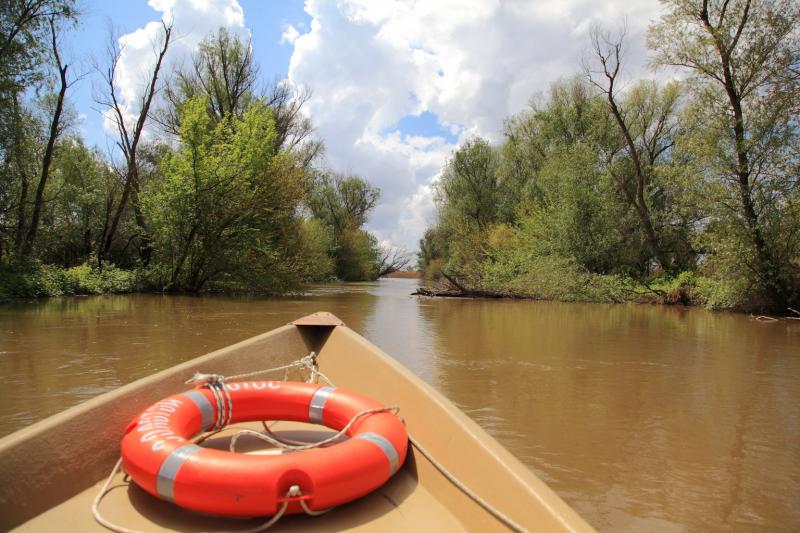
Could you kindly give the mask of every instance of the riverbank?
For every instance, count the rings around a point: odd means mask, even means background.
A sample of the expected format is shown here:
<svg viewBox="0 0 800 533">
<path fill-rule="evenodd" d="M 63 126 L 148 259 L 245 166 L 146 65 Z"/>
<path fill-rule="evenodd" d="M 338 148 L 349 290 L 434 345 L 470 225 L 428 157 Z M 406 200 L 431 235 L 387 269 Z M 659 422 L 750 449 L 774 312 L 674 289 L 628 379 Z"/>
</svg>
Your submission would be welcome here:
<svg viewBox="0 0 800 533">
<path fill-rule="evenodd" d="M 330 276 L 323 279 L 308 280 L 304 283 L 256 283 L 250 286 L 243 281 L 229 277 L 209 282 L 199 291 L 192 292 L 179 285 L 168 283 L 163 267 L 156 266 L 126 269 L 105 263 L 100 269 L 95 260 L 71 267 L 47 264 L 36 261 L 30 261 L 23 265 L 0 265 L 0 302 L 17 300 L 67 296 L 82 296 L 143 293 L 204 294 L 224 293 L 229 295 L 246 294 L 255 294 L 267 296 L 290 296 L 298 294 L 307 283 L 321 283 L 338 280 Z"/>
<path fill-rule="evenodd" d="M 384 278 L 417 280 L 421 283 L 411 294 L 416 296 L 462 298 L 486 298 L 595 303 L 634 303 L 664 305 L 678 305 L 725 311 L 748 313 L 760 313 L 757 307 L 738 304 L 725 293 L 724 287 L 710 279 L 687 271 L 675 277 L 665 276 L 653 277 L 643 281 L 617 276 L 570 277 L 536 283 L 515 283 L 497 284 L 487 287 L 477 287 L 448 276 L 442 276 L 435 281 L 425 279 L 421 271 L 402 271 L 383 276 Z M 124 269 L 106 264 L 102 269 L 88 263 L 68 268 L 34 262 L 26 266 L 25 270 L 0 268 L 0 301 L 67 296 L 86 296 L 107 294 L 158 293 L 168 292 L 156 279 L 158 274 L 146 269 Z M 297 287 L 269 291 L 232 284 L 219 283 L 208 286 L 202 293 L 243 294 L 254 294 L 270 296 L 289 296 L 297 294 Z M 787 309 L 782 315 L 796 318 L 800 313 L 792 309 Z"/>
<path fill-rule="evenodd" d="M 634 303 L 656 305 L 696 307 L 710 310 L 757 314 L 762 312 L 758 301 L 742 303 L 726 291 L 726 286 L 712 279 L 690 272 L 683 272 L 676 276 L 663 275 L 638 281 L 625 276 L 605 276 L 593 275 L 588 278 L 564 278 L 550 285 L 517 283 L 496 284 L 490 287 L 476 286 L 463 282 L 443 273 L 439 280 L 427 280 L 428 285 L 421 285 L 411 294 L 417 296 L 454 298 L 490 298 L 592 303 Z M 800 312 L 790 307 L 779 313 L 771 314 L 799 320 Z"/>
</svg>

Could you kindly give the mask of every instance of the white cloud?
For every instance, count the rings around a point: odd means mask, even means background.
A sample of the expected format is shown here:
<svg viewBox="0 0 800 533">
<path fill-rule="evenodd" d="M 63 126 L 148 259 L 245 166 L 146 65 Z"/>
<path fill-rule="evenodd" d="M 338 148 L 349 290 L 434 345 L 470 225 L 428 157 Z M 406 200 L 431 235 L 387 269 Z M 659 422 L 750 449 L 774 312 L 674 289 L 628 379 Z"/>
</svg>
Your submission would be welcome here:
<svg viewBox="0 0 800 533">
<path fill-rule="evenodd" d="M 627 57 L 630 75 L 640 75 L 644 62 L 644 33 L 650 20 L 657 17 L 659 6 L 651 0 L 552 0 L 548 2 L 521 0 L 450 0 L 397 2 L 392 0 L 306 0 L 305 10 L 312 18 L 309 31 L 291 38 L 295 45 L 288 76 L 291 82 L 313 88 L 314 95 L 307 108 L 321 138 L 326 142 L 329 162 L 336 170 L 359 173 L 381 187 L 384 195 L 369 226 L 380 238 L 414 249 L 433 212 L 431 183 L 455 146 L 440 139 L 401 135 L 391 129 L 402 117 L 428 111 L 437 114 L 442 125 L 462 140 L 477 134 L 500 142 L 503 119 L 523 108 L 534 93 L 546 90 L 552 81 L 578 73 L 582 51 L 588 43 L 588 30 L 594 21 L 612 27 L 627 16 L 630 50 Z"/>
<path fill-rule="evenodd" d="M 291 24 L 287 24 L 284 29 L 283 34 L 282 32 L 280 43 L 282 44 L 284 43 L 293 44 L 298 37 L 300 36 L 300 32 Z"/>
<path fill-rule="evenodd" d="M 249 37 L 249 31 L 244 26 L 244 12 L 236 0 L 149 0 L 148 5 L 162 14 L 161 18 L 166 24 L 173 23 L 172 37 L 159 78 L 163 83 L 174 65 L 183 61 L 196 49 L 199 42 L 210 33 L 224 27 L 234 34 Z M 127 123 L 132 124 L 136 120 L 139 109 L 138 105 L 154 67 L 163 32 L 161 21 L 151 21 L 141 28 L 121 36 L 118 41 L 122 52 L 115 72 Z M 106 129 L 116 134 L 113 124 L 108 118 L 105 122 Z"/>
</svg>

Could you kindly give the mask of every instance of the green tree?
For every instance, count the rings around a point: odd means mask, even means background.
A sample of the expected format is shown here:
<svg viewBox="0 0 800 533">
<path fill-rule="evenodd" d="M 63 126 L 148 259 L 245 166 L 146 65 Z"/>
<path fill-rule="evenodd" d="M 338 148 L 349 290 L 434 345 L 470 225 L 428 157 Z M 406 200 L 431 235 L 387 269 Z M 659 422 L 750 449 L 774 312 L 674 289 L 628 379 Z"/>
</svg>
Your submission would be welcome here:
<svg viewBox="0 0 800 533">
<path fill-rule="evenodd" d="M 426 230 L 422 238 L 419 242 L 419 249 L 417 267 L 420 271 L 426 272 L 427 276 L 429 266 L 435 261 L 441 263 L 448 255 L 447 249 L 449 237 L 439 225 Z"/>
<path fill-rule="evenodd" d="M 294 91 L 286 81 L 276 81 L 263 88 L 259 86 L 259 64 L 254 60 L 252 41 L 245 40 L 221 27 L 218 31 L 207 36 L 202 40 L 192 58 L 191 66 L 177 71 L 175 83 L 165 87 L 167 105 L 157 112 L 158 120 L 166 132 L 179 135 L 181 113 L 184 102 L 198 96 L 206 96 L 208 104 L 208 114 L 215 122 L 230 116 L 241 118 L 248 109 L 257 102 L 264 103 L 272 110 L 276 133 L 272 140 L 276 149 L 293 152 L 304 167 L 308 167 L 322 151 L 322 143 L 310 139 L 313 129 L 310 121 L 301 110 L 312 94 L 308 91 Z"/>
<path fill-rule="evenodd" d="M 185 101 L 181 118 L 181 148 L 163 163 L 163 179 L 153 181 L 143 195 L 148 216 L 153 221 L 159 262 L 166 268 L 161 282 L 167 287 L 198 292 L 210 281 L 225 279 L 244 285 L 276 290 L 296 283 L 301 275 L 292 271 L 297 264 L 292 239 L 298 228 L 298 209 L 304 190 L 302 179 L 288 154 L 277 152 L 272 141 L 275 134 L 274 122 L 269 108 L 262 104 L 254 104 L 238 119 L 232 115 L 215 123 L 207 113 L 208 103 L 206 97 L 200 96 Z"/>
<path fill-rule="evenodd" d="M 362 229 L 380 196 L 380 190 L 358 176 L 346 176 L 329 172 L 319 172 L 312 185 L 307 200 L 307 204 L 313 216 L 331 228 L 335 244 L 336 273 L 339 278 L 348 281 L 375 279 L 379 272 L 379 249 L 377 241 L 372 235 Z"/>
<path fill-rule="evenodd" d="M 800 254 L 797 175 L 798 147 L 798 112 L 800 108 L 800 41 L 800 6 L 794 0 L 728 1 L 670 0 L 662 19 L 650 29 L 649 44 L 656 52 L 656 63 L 683 68 L 691 74 L 690 85 L 694 98 L 687 120 L 688 131 L 680 147 L 693 159 L 700 196 L 708 200 L 709 218 L 703 241 L 711 265 L 723 261 L 727 266 L 719 271 L 738 272 L 754 280 L 753 291 L 760 294 L 762 306 L 780 310 L 799 305 L 800 285 L 797 259 Z"/>
<path fill-rule="evenodd" d="M 605 99 L 591 89 L 586 79 L 577 77 L 570 80 L 553 84 L 545 100 L 532 101 L 531 107 L 508 120 L 506 126 L 506 141 L 502 150 L 504 158 L 501 168 L 522 168 L 526 158 L 534 162 L 528 166 L 525 189 L 530 194 L 518 193 L 520 200 L 513 220 L 523 235 L 527 233 L 532 253 L 570 257 L 592 272 L 606 273 L 610 272 L 639 273 L 645 269 L 648 258 L 636 218 L 623 200 L 609 167 L 609 155 L 618 153 L 621 139 Z"/>
<path fill-rule="evenodd" d="M 666 163 L 672 147 L 677 126 L 677 109 L 679 93 L 677 83 L 671 83 L 660 89 L 652 82 L 639 82 L 624 99 L 619 94 L 620 77 L 625 40 L 625 29 L 616 37 L 595 27 L 591 35 L 592 48 L 599 67 L 585 66 L 586 78 L 598 89 L 605 99 L 618 131 L 619 142 L 610 146 L 607 152 L 607 167 L 625 201 L 634 209 L 653 258 L 666 270 L 674 264 L 669 252 L 672 247 L 664 227 L 659 226 L 657 209 L 667 207 L 659 204 L 657 196 L 660 190 L 655 181 L 658 165 Z"/>
<path fill-rule="evenodd" d="M 452 220 L 454 225 L 464 224 L 483 230 L 498 219 L 498 207 L 501 194 L 501 189 L 498 177 L 499 159 L 498 152 L 486 141 L 480 138 L 475 138 L 468 141 L 455 152 L 445 168 L 441 178 L 437 185 L 439 200 L 443 216 Z"/>
<path fill-rule="evenodd" d="M 102 154 L 86 147 L 80 139 L 68 136 L 58 144 L 53 163 L 52 179 L 47 188 L 46 195 L 48 199 L 42 214 L 42 225 L 40 237 L 40 258 L 46 263 L 59 264 L 65 267 L 75 266 L 87 261 L 96 251 L 105 214 L 106 199 L 113 194 L 117 179 Z"/>
<path fill-rule="evenodd" d="M 66 88 L 66 65 L 61 64 L 56 41 L 56 30 L 75 21 L 74 0 L 9 0 L 0 4 L 0 158 L 0 258 L 13 249 L 17 255 L 29 255 L 35 241 L 42 210 L 43 192 L 47 182 L 55 144 L 61 129 L 61 116 Z M 31 93 L 38 95 L 50 92 L 50 72 L 57 68 L 62 87 L 49 117 L 40 124 L 36 112 L 27 102 Z M 40 130 L 44 121 L 50 123 L 50 136 L 40 141 Z M 40 152 L 39 144 L 48 146 Z"/>
<path fill-rule="evenodd" d="M 348 229 L 337 236 L 336 265 L 337 276 L 344 281 L 357 281 L 374 280 L 379 276 L 379 257 L 380 251 L 377 240 L 371 233 L 361 229 Z"/>
</svg>

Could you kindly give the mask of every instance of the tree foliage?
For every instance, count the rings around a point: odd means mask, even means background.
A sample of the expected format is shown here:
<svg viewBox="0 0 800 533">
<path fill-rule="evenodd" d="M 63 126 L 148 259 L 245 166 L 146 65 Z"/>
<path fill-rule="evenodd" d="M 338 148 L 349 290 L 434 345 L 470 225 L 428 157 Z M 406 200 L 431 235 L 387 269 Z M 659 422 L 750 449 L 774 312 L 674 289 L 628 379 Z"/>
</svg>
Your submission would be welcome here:
<svg viewBox="0 0 800 533">
<path fill-rule="evenodd" d="M 362 229 L 380 196 L 380 191 L 365 180 L 357 176 L 346 176 L 329 172 L 318 172 L 313 180 L 307 204 L 314 217 L 322 222 L 331 229 L 334 244 L 333 249 L 337 275 L 340 279 L 351 281 L 377 278 L 380 273 L 380 252 L 376 238 Z"/>
<path fill-rule="evenodd" d="M 583 77 L 555 83 L 546 97 L 533 99 L 528 109 L 506 120 L 503 142 L 497 148 L 477 138 L 462 145 L 448 162 L 438 186 L 438 219 L 420 243 L 420 266 L 467 291 L 564 299 L 618 300 L 650 294 L 662 301 L 699 301 L 713 307 L 786 311 L 800 300 L 800 189 L 797 178 L 800 167 L 800 6 L 790 0 L 669 0 L 663 18 L 651 28 L 648 43 L 655 53 L 654 63 L 683 69 L 690 75 L 686 81 L 661 84 L 646 79 L 623 84 L 624 30 L 617 35 L 595 28 L 588 43 L 590 60 L 584 63 Z"/>
<path fill-rule="evenodd" d="M 760 299 L 764 306 L 782 309 L 800 303 L 800 233 L 798 176 L 800 87 L 800 5 L 790 0 L 755 1 L 745 0 L 730 2 L 676 0 L 667 3 L 669 10 L 650 33 L 650 44 L 655 50 L 657 63 L 685 69 L 691 76 L 689 85 L 695 99 L 686 111 L 687 132 L 679 146 L 692 166 L 697 198 L 703 200 L 710 221 L 697 237 L 709 256 L 706 265 L 710 275 L 727 277 L 735 272 L 751 280 L 748 299 Z"/>
<path fill-rule="evenodd" d="M 196 292 L 207 289 L 283 291 L 303 283 L 333 279 L 362 280 L 378 276 L 378 240 L 363 229 L 380 193 L 363 178 L 337 176 L 316 164 L 323 145 L 311 137 L 312 125 L 301 109 L 311 93 L 294 91 L 287 83 L 262 84 L 250 43 L 222 29 L 203 40 L 186 71 L 165 72 L 163 60 L 172 38 L 171 27 L 163 26 L 143 93 L 136 102 L 123 102 L 117 84 L 120 44 L 112 35 L 106 63 L 96 69 L 104 88 L 95 96 L 118 131 L 116 146 L 109 155 L 88 148 L 69 128 L 67 65 L 60 60 L 56 17 L 73 20 L 72 1 L 20 1 L 3 4 L 0 13 L 4 30 L 18 28 L 18 43 L 4 33 L 3 52 L 9 61 L 0 67 L 4 93 L 12 135 L 3 138 L 0 189 L 0 297 L 54 295 L 150 289 Z M 163 88 L 165 97 L 156 114 L 152 111 Z M 42 38 L 29 51 L 19 44 Z M 164 85 L 162 80 L 172 78 L 177 83 Z M 162 131 L 153 129 L 153 115 Z"/>
</svg>

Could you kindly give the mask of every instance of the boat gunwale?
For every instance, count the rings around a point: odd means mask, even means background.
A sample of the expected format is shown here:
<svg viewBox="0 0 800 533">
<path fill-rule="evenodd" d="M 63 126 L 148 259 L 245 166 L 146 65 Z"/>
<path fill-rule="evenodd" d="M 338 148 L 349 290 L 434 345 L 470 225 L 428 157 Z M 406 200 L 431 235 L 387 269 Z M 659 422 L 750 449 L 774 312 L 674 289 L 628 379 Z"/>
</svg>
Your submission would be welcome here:
<svg viewBox="0 0 800 533">
<path fill-rule="evenodd" d="M 566 531 L 593 531 L 591 527 L 547 485 L 517 458 L 446 397 L 399 362 L 361 335 L 344 325 L 291 323 L 284 326 L 262 333 L 143 377 L 44 419 L 0 439 L 0 481 L 14 479 L 4 458 L 10 453 L 29 442 L 104 407 L 115 404 L 126 397 L 148 390 L 148 385 L 157 384 L 162 388 L 171 386 L 177 376 L 181 379 L 180 383 L 205 363 L 219 360 L 230 361 L 250 348 L 283 336 L 304 344 L 307 351 L 320 351 L 320 361 L 324 367 L 325 349 L 332 333 L 340 334 L 355 342 L 423 396 L 426 403 L 432 402 L 432 410 L 442 411 L 487 458 L 493 466 L 501 466 L 505 475 L 514 480 L 517 487 L 524 487 L 527 497 L 534 499 Z M 0 513 L 0 528 L 18 526 L 97 483 L 93 475 L 84 484 L 74 484 L 79 488 L 55 501 L 51 498 L 36 509 L 16 510 L 14 521 L 6 512 Z M 9 488 L 0 486 L 0 510 L 8 506 L 4 500 Z M 109 470 L 113 460 L 102 458 L 107 464 L 102 467 Z M 416 462 L 423 460 L 435 467 L 427 458 L 417 455 Z M 406 420 L 413 429 L 414 420 Z M 275 347 L 284 341 L 276 340 Z M 150 402 L 157 401 L 159 397 L 153 397 Z M 113 457 L 119 456 L 115 449 Z M 409 454 L 414 453 L 409 445 Z"/>
<path fill-rule="evenodd" d="M 62 467 L 63 455 L 55 456 L 50 445 L 58 433 L 64 434 L 65 441 L 76 437 L 87 438 L 72 428 L 74 423 L 88 419 L 96 412 L 109 411 L 126 419 L 125 424 L 149 405 L 161 398 L 181 390 L 180 385 L 203 365 L 212 362 L 228 362 L 247 351 L 273 339 L 284 337 L 304 346 L 310 352 L 309 341 L 302 333 L 302 328 L 287 324 L 177 364 L 138 379 L 59 412 L 8 435 L 0 438 L 0 530 L 6 530 L 17 526 L 72 497 L 95 484 L 106 475 L 119 456 L 118 446 L 109 451 L 91 441 L 87 447 L 87 454 L 95 452 L 90 463 L 85 457 L 78 457 L 91 472 L 97 469 L 99 476 L 93 473 L 78 477 L 89 479 L 76 480 L 70 474 L 72 469 Z M 19 500 L 18 496 L 32 491 L 36 483 L 50 490 L 39 491 L 35 502 Z M 129 398 L 135 400 L 123 407 L 124 415 L 119 415 L 119 405 Z M 26 453 L 28 446 L 36 452 L 45 452 L 38 455 L 39 461 L 33 460 L 33 454 Z M 71 450 L 80 446 L 70 442 L 65 447 Z M 123 425 L 117 437 L 112 437 L 116 443 L 121 439 Z M 58 485 L 54 490 L 49 488 L 60 481 L 69 486 Z M 304 354 L 293 352 L 294 359 Z M 278 340 L 274 347 L 280 346 L 283 342 Z M 20 473 L 25 476 L 20 483 Z"/>
</svg>

